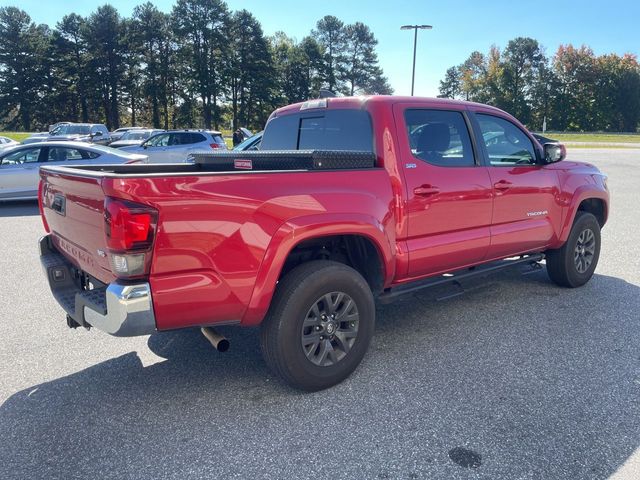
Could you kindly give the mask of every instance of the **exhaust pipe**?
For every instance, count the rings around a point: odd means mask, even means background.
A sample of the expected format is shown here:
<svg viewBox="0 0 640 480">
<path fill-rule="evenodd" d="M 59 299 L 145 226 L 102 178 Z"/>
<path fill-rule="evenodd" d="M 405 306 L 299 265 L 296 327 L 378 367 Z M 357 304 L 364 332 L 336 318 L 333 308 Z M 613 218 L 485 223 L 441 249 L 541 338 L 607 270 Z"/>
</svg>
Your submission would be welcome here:
<svg viewBox="0 0 640 480">
<path fill-rule="evenodd" d="M 214 328 L 210 327 L 201 327 L 201 331 L 202 333 L 212 345 L 215 348 L 222 353 L 227 351 L 230 346 L 230 342 L 223 336 L 217 332 Z"/>
</svg>

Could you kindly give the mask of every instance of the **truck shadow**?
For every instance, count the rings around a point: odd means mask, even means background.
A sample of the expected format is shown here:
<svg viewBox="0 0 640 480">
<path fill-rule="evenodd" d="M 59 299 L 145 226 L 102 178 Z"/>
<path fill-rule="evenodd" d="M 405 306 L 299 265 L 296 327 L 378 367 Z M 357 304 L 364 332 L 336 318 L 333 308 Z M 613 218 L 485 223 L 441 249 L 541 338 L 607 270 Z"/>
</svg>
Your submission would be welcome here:
<svg viewBox="0 0 640 480">
<path fill-rule="evenodd" d="M 0 405 L 0 476 L 4 478 L 158 478 L 196 476 L 260 478 L 300 478 L 313 473 L 305 468 L 332 453 L 332 465 L 323 470 L 325 477 L 340 473 L 357 478 L 467 478 L 471 472 L 453 463 L 446 453 L 464 447 L 484 460 L 473 473 L 490 478 L 604 478 L 615 472 L 640 445 L 640 391 L 637 313 L 640 309 L 640 288 L 621 279 L 598 275 L 583 289 L 563 290 L 551 285 L 543 271 L 523 278 L 515 274 L 471 285 L 469 295 L 438 302 L 422 294 L 379 309 L 376 338 L 361 368 L 348 380 L 327 391 L 305 394 L 289 389 L 267 371 L 260 354 L 257 330 L 225 329 L 233 345 L 227 354 L 217 354 L 197 330 L 156 334 L 148 339 L 150 349 L 165 360 L 145 367 L 134 351 L 67 376 L 22 390 Z"/>
<path fill-rule="evenodd" d="M 18 217 L 39 215 L 39 210 L 37 200 L 28 200 L 26 201 L 0 201 L 0 217 Z"/>
</svg>

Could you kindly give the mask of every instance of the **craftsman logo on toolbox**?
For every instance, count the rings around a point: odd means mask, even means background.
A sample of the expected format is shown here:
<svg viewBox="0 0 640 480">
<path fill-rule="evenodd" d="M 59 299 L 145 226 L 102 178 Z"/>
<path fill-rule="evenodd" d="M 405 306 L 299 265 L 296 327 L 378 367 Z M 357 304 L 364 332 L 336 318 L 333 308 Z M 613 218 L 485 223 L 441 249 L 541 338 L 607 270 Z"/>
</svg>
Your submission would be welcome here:
<svg viewBox="0 0 640 480">
<path fill-rule="evenodd" d="M 252 160 L 242 159 L 234 159 L 234 167 L 237 169 L 244 169 L 248 170 L 252 169 Z"/>
</svg>

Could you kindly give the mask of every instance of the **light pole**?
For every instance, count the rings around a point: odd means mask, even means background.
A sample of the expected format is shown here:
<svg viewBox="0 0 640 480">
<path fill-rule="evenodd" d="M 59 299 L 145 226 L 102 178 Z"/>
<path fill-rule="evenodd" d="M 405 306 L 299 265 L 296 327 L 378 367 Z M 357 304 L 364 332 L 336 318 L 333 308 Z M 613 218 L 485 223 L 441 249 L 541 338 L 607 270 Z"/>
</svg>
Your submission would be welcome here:
<svg viewBox="0 0 640 480">
<path fill-rule="evenodd" d="M 417 37 L 417 33 L 418 29 L 428 29 L 428 30 L 432 29 L 432 25 L 405 25 L 401 27 L 401 30 L 407 30 L 414 29 L 414 41 L 413 58 L 412 81 L 411 92 L 411 96 L 415 95 L 414 94 L 415 69 L 416 55 Z"/>
</svg>

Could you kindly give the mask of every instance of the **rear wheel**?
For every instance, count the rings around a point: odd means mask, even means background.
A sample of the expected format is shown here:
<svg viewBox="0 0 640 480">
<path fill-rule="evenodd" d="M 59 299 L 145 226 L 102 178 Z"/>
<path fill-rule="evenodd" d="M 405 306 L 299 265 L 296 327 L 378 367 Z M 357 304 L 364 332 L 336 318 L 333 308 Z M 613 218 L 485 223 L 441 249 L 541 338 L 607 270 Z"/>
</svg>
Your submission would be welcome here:
<svg viewBox="0 0 640 480">
<path fill-rule="evenodd" d="M 342 381 L 356 369 L 366 352 L 374 330 L 375 310 L 372 293 L 365 279 L 353 268 L 336 262 L 326 261 L 313 261 L 299 266 L 289 272 L 279 284 L 269 313 L 262 326 L 261 343 L 263 354 L 269 367 L 291 385 L 304 390 L 313 391 L 330 387 Z"/>
<path fill-rule="evenodd" d="M 571 232 L 567 241 L 560 249 L 548 251 L 546 257 L 547 271 L 552 281 L 559 285 L 573 288 L 585 284 L 593 276 L 599 257 L 601 240 L 599 224 L 595 216 L 590 213 L 579 211 L 576 216 Z"/>
</svg>

